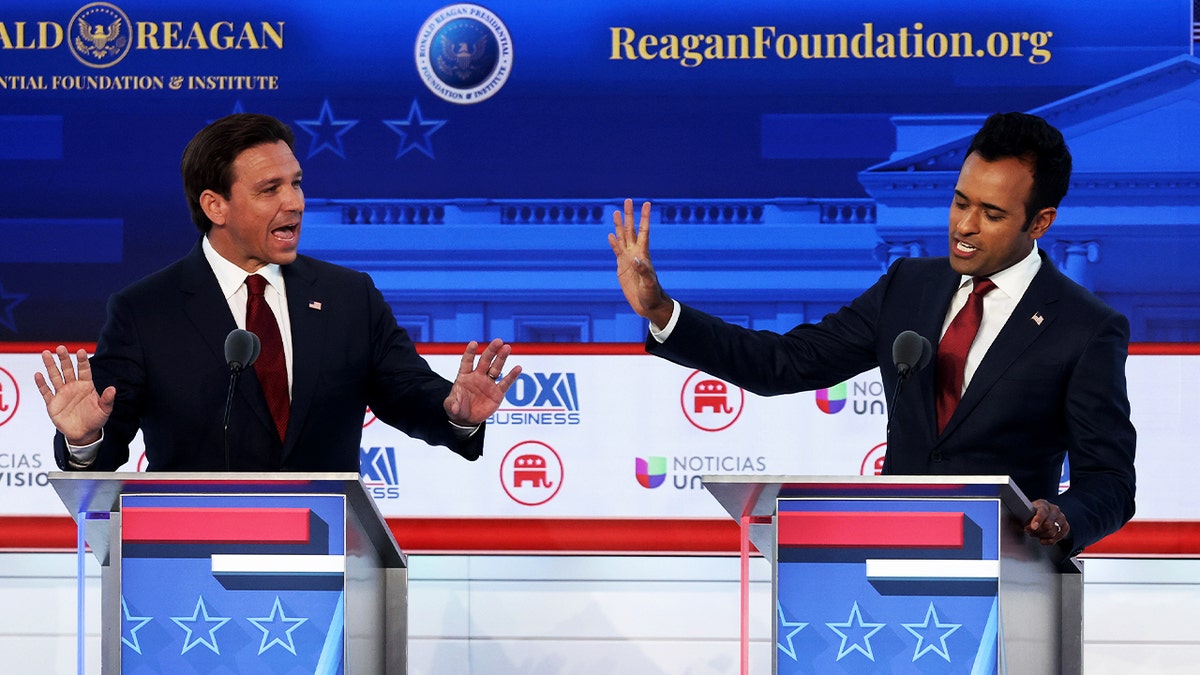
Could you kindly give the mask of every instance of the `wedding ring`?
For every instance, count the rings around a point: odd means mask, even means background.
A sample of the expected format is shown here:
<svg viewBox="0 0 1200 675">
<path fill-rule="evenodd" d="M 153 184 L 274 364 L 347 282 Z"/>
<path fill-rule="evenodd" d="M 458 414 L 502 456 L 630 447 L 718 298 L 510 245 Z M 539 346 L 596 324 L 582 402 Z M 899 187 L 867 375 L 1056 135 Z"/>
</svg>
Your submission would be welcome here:
<svg viewBox="0 0 1200 675">
<path fill-rule="evenodd" d="M 1060 524 L 1056 521 L 1054 521 L 1054 524 L 1056 528 L 1056 534 L 1061 534 L 1062 528 Z"/>
</svg>

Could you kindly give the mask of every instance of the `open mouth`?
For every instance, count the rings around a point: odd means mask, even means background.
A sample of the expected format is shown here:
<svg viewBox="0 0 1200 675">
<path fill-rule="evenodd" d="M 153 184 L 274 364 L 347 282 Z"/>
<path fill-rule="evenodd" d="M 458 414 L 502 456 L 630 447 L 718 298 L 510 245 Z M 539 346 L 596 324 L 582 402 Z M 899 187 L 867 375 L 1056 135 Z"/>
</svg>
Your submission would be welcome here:
<svg viewBox="0 0 1200 675">
<path fill-rule="evenodd" d="M 298 225 L 289 225 L 277 228 L 272 231 L 272 235 L 278 240 L 286 242 L 290 242 L 296 239 L 299 227 Z"/>
<path fill-rule="evenodd" d="M 956 241 L 955 246 L 956 250 L 963 253 L 972 253 L 978 249 L 976 247 L 963 241 Z"/>
</svg>

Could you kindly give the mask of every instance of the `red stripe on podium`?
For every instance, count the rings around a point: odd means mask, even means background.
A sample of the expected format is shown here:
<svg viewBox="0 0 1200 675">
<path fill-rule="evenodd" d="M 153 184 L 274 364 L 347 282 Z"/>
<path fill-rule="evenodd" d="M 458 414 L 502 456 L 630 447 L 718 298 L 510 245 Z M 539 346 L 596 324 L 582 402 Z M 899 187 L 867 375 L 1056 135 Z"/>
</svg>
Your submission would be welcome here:
<svg viewBox="0 0 1200 675">
<path fill-rule="evenodd" d="M 402 550 L 409 552 L 440 553 L 557 554 L 664 554 L 703 555 L 737 553 L 739 549 L 739 525 L 731 519 L 650 519 L 571 518 L 426 518 L 388 518 L 387 522 Z"/>
<path fill-rule="evenodd" d="M 953 512 L 782 512 L 777 515 L 779 547 L 884 548 L 962 548 L 964 540 L 964 514 Z"/>
<path fill-rule="evenodd" d="M 122 540 L 126 542 L 153 543 L 235 543 L 300 544 L 309 542 L 310 510 L 301 508 L 181 508 L 132 507 L 122 510 Z"/>
<path fill-rule="evenodd" d="M 1135 521 L 1128 523 L 1120 530 L 1089 546 L 1084 555 L 1116 557 L 1131 556 L 1200 557 L 1200 521 Z"/>
<path fill-rule="evenodd" d="M 739 548 L 739 529 L 733 519 L 461 518 L 412 517 L 386 519 L 402 550 L 411 554 L 451 553 L 474 554 L 627 554 L 737 555 Z M 1188 558 L 1200 557 L 1200 521 L 1135 521 L 1087 549 L 1085 556 Z M 75 549 L 76 524 L 69 516 L 0 516 L 0 551 L 70 551 Z"/>
</svg>

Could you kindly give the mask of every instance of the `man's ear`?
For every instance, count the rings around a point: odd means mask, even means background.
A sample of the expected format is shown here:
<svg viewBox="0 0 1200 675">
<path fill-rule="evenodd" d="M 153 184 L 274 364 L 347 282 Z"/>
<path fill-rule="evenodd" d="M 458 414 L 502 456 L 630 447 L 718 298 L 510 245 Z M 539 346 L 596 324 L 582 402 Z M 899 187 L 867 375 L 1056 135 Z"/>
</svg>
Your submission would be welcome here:
<svg viewBox="0 0 1200 675">
<path fill-rule="evenodd" d="M 1055 207 L 1046 207 L 1039 211 L 1032 220 L 1028 229 L 1029 235 L 1032 239 L 1038 239 L 1042 237 L 1053 223 L 1057 215 L 1057 211 Z"/>
<path fill-rule="evenodd" d="M 226 217 L 228 203 L 223 197 L 212 190 L 206 190 L 199 196 L 199 203 L 201 208 L 210 221 L 215 225 L 225 225 Z"/>
</svg>

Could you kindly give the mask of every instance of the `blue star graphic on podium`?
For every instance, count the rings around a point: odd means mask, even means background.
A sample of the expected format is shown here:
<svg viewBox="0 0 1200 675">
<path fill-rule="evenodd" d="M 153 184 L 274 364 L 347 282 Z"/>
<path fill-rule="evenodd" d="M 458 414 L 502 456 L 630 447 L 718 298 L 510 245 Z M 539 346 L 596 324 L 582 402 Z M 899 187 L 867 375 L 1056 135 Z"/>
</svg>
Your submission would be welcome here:
<svg viewBox="0 0 1200 675">
<path fill-rule="evenodd" d="M 123 620 L 122 624 L 123 630 L 121 641 L 139 654 L 142 653 L 137 633 L 141 628 L 152 621 L 152 617 L 132 616 L 123 595 L 121 599 L 123 615 Z"/>
<path fill-rule="evenodd" d="M 309 159 L 323 150 L 328 149 L 341 158 L 345 158 L 342 136 L 357 124 L 358 120 L 336 120 L 332 112 L 329 100 L 325 98 L 317 120 L 296 120 L 296 124 L 304 131 L 312 136 L 308 153 L 305 159 Z"/>
<path fill-rule="evenodd" d="M 172 621 L 187 631 L 181 653 L 185 653 L 198 644 L 203 644 L 219 656 L 220 652 L 216 643 L 215 632 L 231 619 L 227 617 L 210 616 L 201 595 L 199 597 L 193 615 L 189 617 L 171 617 Z M 202 634 L 204 630 L 193 630 L 192 624 L 215 624 L 207 628 L 208 638 L 204 638 Z"/>
<path fill-rule="evenodd" d="M 805 622 L 790 622 L 785 619 L 782 603 L 777 603 L 780 626 L 779 634 L 782 635 L 785 628 L 793 629 L 782 638 L 787 642 L 786 648 L 782 642 L 777 642 L 778 649 L 782 651 L 794 661 L 797 660 L 796 652 L 793 642 L 793 637 L 809 624 Z"/>
<path fill-rule="evenodd" d="M 263 631 L 262 641 L 259 650 L 260 655 L 274 645 L 278 644 L 292 654 L 296 655 L 292 632 L 302 624 L 306 622 L 308 618 L 290 618 L 286 616 L 281 606 L 280 599 L 276 595 L 270 616 L 266 617 L 254 618 L 247 617 L 247 620 Z"/>
<path fill-rule="evenodd" d="M 447 120 L 439 120 L 425 119 L 422 115 L 418 102 L 414 99 L 410 108 L 407 120 L 383 120 L 384 124 L 401 137 L 400 144 L 396 155 L 397 159 L 413 149 L 419 150 L 431 159 L 435 159 L 430 136 L 445 124 Z"/>
<path fill-rule="evenodd" d="M 913 658 L 914 662 L 926 653 L 931 651 L 944 658 L 947 662 L 951 661 L 945 639 L 959 629 L 962 624 L 941 623 L 932 602 L 930 603 L 923 623 L 901 623 L 903 627 L 918 639 Z M 932 620 L 934 626 L 929 626 Z"/>
<path fill-rule="evenodd" d="M 2 283 L 0 285 L 0 325 L 16 333 L 17 331 L 13 309 L 28 297 L 27 294 L 7 293 L 4 291 Z"/>
<path fill-rule="evenodd" d="M 836 660 L 840 661 L 847 655 L 854 651 L 860 652 L 872 661 L 875 661 L 869 639 L 887 624 L 879 623 L 864 622 L 856 601 L 854 603 L 849 617 L 845 623 L 826 623 L 827 626 L 842 638 Z M 850 648 L 846 647 L 848 638 L 851 642 Z M 850 634 L 859 636 L 851 639 Z M 858 644 L 861 638 L 862 645 Z"/>
</svg>

